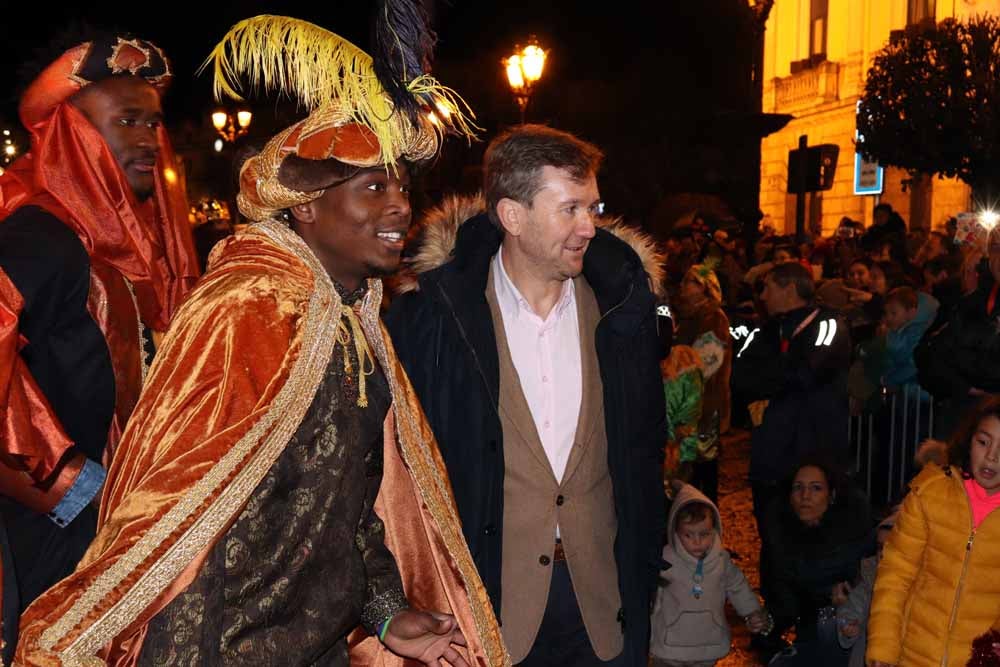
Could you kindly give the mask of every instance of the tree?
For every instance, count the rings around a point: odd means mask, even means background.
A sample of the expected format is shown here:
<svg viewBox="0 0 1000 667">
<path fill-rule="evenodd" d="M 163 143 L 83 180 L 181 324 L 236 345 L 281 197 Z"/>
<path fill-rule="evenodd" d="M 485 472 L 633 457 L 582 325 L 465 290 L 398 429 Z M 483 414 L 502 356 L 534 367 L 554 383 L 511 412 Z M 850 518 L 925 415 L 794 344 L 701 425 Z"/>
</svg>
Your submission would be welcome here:
<svg viewBox="0 0 1000 667">
<path fill-rule="evenodd" d="M 868 75 L 858 114 L 858 149 L 866 158 L 905 169 L 914 174 L 923 173 L 957 178 L 968 184 L 979 197 L 1000 193 L 1000 31 L 1000 19 L 982 15 L 962 23 L 949 18 L 935 26 L 915 26 L 892 36 L 888 45 L 877 54 Z"/>
</svg>

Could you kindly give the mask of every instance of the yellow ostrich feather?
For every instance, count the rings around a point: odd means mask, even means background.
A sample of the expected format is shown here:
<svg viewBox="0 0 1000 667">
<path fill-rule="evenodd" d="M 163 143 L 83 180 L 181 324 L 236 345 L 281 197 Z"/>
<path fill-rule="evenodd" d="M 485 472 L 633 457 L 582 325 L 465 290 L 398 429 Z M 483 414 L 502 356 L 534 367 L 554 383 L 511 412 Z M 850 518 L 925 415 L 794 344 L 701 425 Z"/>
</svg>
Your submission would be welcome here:
<svg viewBox="0 0 1000 667">
<path fill-rule="evenodd" d="M 352 119 L 370 129 L 379 141 L 383 159 L 388 165 L 404 152 L 410 130 L 408 120 L 400 117 L 375 74 L 372 57 L 351 42 L 310 22 L 285 16 L 261 15 L 236 23 L 214 48 L 199 71 L 212 64 L 214 73 L 214 93 L 217 100 L 226 96 L 243 101 L 241 77 L 246 77 L 251 89 L 282 93 L 294 98 L 311 112 L 329 105 L 336 105 L 349 114 Z M 458 94 L 429 75 L 419 75 L 407 84 L 408 90 L 427 107 L 427 117 L 417 121 L 436 134 L 454 133 L 472 140 L 476 129 L 471 110 Z"/>
</svg>

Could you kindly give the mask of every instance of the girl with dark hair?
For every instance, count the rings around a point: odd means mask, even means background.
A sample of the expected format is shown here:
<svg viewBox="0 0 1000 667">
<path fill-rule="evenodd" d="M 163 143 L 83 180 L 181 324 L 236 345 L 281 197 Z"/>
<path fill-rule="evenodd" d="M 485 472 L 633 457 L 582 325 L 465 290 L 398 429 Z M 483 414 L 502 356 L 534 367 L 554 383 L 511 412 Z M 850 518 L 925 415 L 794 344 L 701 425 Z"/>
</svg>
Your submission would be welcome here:
<svg viewBox="0 0 1000 667">
<path fill-rule="evenodd" d="M 883 553 L 876 580 L 870 617 L 867 662 L 874 667 L 890 665 L 965 665 L 971 654 L 973 640 L 996 623 L 1000 606 L 1000 577 L 996 576 L 1000 552 L 1000 513 L 993 512 L 1000 504 L 1000 397 L 989 397 L 974 407 L 954 436 L 949 447 L 949 466 L 929 465 L 914 479 Z"/>
<path fill-rule="evenodd" d="M 840 647 L 836 631 L 835 607 L 844 602 L 857 575 L 860 560 L 872 550 L 870 510 L 866 498 L 851 486 L 838 466 L 820 454 L 804 458 L 795 468 L 787 485 L 788 495 L 776 499 L 767 517 L 765 554 L 770 582 L 764 592 L 767 606 L 774 616 L 777 636 L 792 626 L 796 629 L 796 642 L 773 659 L 773 665 L 823 665 L 836 666 L 848 664 L 849 653 Z"/>
</svg>

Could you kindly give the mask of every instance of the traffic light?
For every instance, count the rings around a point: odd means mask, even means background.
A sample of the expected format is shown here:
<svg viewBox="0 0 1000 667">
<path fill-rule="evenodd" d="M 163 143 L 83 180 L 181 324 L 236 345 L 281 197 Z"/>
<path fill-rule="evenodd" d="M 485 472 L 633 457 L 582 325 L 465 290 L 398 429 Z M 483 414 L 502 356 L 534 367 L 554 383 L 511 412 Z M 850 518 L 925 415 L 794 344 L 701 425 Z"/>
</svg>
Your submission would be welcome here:
<svg viewBox="0 0 1000 667">
<path fill-rule="evenodd" d="M 788 152 L 788 172 L 787 193 L 794 194 L 832 189 L 839 150 L 839 146 L 835 144 L 821 144 L 803 149 L 795 149 Z"/>
</svg>

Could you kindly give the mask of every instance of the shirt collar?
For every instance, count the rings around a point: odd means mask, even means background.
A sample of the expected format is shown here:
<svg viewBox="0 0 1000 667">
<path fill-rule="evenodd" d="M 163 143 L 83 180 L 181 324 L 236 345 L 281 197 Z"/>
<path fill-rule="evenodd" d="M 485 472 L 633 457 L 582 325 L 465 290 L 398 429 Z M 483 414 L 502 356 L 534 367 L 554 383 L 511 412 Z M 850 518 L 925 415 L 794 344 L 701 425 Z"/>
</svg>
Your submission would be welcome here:
<svg viewBox="0 0 1000 667">
<path fill-rule="evenodd" d="M 513 315 L 519 319 L 523 316 L 529 315 L 537 319 L 541 319 L 535 312 L 506 272 L 502 259 L 502 245 L 493 259 L 495 281 L 498 300 L 502 310 Z M 550 313 L 546 321 L 551 321 L 562 316 L 566 309 L 575 302 L 575 287 L 574 280 L 568 279 L 564 281 L 560 298 Z"/>
</svg>

